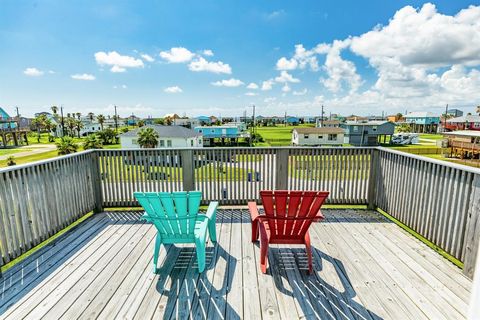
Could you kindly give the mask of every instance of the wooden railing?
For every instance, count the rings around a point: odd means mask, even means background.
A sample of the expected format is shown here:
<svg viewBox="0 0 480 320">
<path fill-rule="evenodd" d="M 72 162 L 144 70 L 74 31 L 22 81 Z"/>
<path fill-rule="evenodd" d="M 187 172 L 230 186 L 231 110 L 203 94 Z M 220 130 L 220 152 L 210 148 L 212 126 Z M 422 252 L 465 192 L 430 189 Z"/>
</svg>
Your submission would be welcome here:
<svg viewBox="0 0 480 320">
<path fill-rule="evenodd" d="M 22 166 L 0 169 L 0 233 L 1 265 L 17 257 L 91 210 L 101 211 L 105 207 L 118 207 L 139 206 L 132 194 L 136 191 L 202 190 L 204 202 L 215 200 L 223 204 L 235 205 L 258 199 L 259 190 L 267 189 L 330 190 L 329 204 L 366 204 L 370 209 L 380 208 L 464 263 L 466 274 L 472 277 L 480 232 L 480 170 L 384 148 L 322 148 L 280 147 L 276 148 L 219 148 L 171 149 L 95 150 Z"/>
<path fill-rule="evenodd" d="M 0 266 L 14 259 L 53 235 L 87 213 L 95 209 L 95 184 L 99 183 L 93 178 L 99 174 L 95 172 L 96 164 L 95 152 L 91 151 L 52 159 L 46 161 L 0 169 L 0 248 L 1 255 Z"/>
</svg>

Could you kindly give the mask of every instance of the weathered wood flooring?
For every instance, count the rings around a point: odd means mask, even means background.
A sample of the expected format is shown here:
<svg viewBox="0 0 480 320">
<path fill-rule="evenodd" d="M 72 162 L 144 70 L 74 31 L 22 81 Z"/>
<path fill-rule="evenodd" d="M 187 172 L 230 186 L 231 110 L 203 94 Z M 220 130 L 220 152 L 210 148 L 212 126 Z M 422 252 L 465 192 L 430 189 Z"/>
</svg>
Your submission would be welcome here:
<svg viewBox="0 0 480 320">
<path fill-rule="evenodd" d="M 193 246 L 173 246 L 161 251 L 159 274 L 153 275 L 152 262 L 155 228 L 138 220 L 139 214 L 128 212 L 112 212 L 96 215 L 6 272 L 0 279 L 0 319 L 7 319 L 94 319 L 153 319 L 216 318 L 239 319 L 294 319 L 298 318 L 353 319 L 462 319 L 467 308 L 471 283 L 456 267 L 429 248 L 374 212 L 359 210 L 324 210 L 327 220 L 321 223 L 315 223 L 311 229 L 315 273 L 309 277 L 306 272 L 306 256 L 302 247 L 289 248 L 275 245 L 269 252 L 270 267 L 268 276 L 259 272 L 259 246 L 250 242 L 250 226 L 247 210 L 219 210 L 217 226 L 219 242 L 214 247 L 210 242 L 207 254 L 207 269 L 201 276 L 197 272 Z"/>
</svg>

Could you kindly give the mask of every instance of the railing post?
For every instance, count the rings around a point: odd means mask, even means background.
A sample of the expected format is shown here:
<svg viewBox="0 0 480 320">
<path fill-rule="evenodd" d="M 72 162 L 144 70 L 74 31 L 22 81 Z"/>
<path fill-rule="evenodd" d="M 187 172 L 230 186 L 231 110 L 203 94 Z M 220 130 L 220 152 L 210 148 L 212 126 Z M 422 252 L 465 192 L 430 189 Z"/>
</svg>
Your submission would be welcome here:
<svg viewBox="0 0 480 320">
<path fill-rule="evenodd" d="M 194 172 L 195 168 L 194 167 L 194 163 L 193 150 L 191 149 L 180 150 L 182 169 L 183 191 L 191 191 L 195 190 Z"/>
<path fill-rule="evenodd" d="M 276 149 L 275 173 L 276 180 L 275 181 L 275 190 L 286 190 L 288 187 L 288 177 L 289 153 L 289 149 L 285 148 L 285 149 Z"/>
<path fill-rule="evenodd" d="M 377 206 L 376 205 L 376 183 L 379 167 L 379 160 L 378 162 L 379 154 L 379 150 L 375 149 L 372 149 L 370 163 L 370 168 L 368 186 L 367 203 L 368 201 L 368 209 L 373 210 L 375 210 Z"/>
<path fill-rule="evenodd" d="M 95 204 L 94 212 L 97 213 L 103 212 L 103 197 L 101 185 L 101 176 L 99 162 L 99 151 L 96 150 L 91 153 L 91 162 L 90 166 L 91 170 L 91 180 L 93 193 Z"/>
<path fill-rule="evenodd" d="M 476 268 L 477 255 L 479 250 L 480 230 L 480 175 L 476 174 L 472 184 L 472 191 L 470 196 L 468 216 L 465 237 L 464 267 L 463 271 L 466 276 L 472 279 Z"/>
</svg>

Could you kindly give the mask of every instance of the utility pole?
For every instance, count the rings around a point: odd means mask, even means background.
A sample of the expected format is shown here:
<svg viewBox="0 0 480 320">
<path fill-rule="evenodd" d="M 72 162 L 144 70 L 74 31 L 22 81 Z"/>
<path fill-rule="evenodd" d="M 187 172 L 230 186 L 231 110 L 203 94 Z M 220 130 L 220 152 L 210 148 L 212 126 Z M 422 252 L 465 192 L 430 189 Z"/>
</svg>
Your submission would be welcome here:
<svg viewBox="0 0 480 320">
<path fill-rule="evenodd" d="M 321 110 L 321 120 L 320 118 L 321 123 L 321 127 L 325 126 L 324 125 L 323 120 L 324 122 L 324 107 L 322 103 Z"/>
<path fill-rule="evenodd" d="M 250 106 L 253 108 L 252 121 L 252 135 L 255 136 L 255 124 L 256 126 L 255 119 L 255 109 L 256 109 L 255 105 Z M 252 142 L 252 139 L 251 140 Z"/>
<path fill-rule="evenodd" d="M 287 113 L 285 110 L 284 117 L 284 125 L 286 128 L 287 124 Z"/>
<path fill-rule="evenodd" d="M 15 106 L 17 117 L 17 128 L 16 126 L 17 132 L 20 128 L 19 129 L 20 124 L 20 117 L 19 110 L 18 106 Z"/>
<path fill-rule="evenodd" d="M 62 104 L 60 108 L 61 112 L 61 119 L 62 135 L 62 140 L 65 135 L 64 117 L 63 112 L 63 106 Z"/>
<path fill-rule="evenodd" d="M 444 119 L 444 129 L 443 127 L 444 132 L 445 132 L 447 120 L 448 106 L 448 104 L 446 104 Z"/>
<path fill-rule="evenodd" d="M 115 115 L 115 133 L 118 134 L 118 122 L 117 107 L 118 106 L 114 105 Z"/>
</svg>

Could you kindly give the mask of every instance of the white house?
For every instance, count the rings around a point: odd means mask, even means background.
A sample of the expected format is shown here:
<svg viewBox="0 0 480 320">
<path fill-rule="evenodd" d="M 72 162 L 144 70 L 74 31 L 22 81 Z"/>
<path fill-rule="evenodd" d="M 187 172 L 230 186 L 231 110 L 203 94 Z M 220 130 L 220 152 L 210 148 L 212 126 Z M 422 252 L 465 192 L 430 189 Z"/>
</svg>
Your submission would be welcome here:
<svg viewBox="0 0 480 320">
<path fill-rule="evenodd" d="M 180 126 L 147 125 L 146 126 L 129 131 L 120 135 L 120 142 L 122 149 L 133 149 L 140 148 L 138 141 L 138 132 L 144 128 L 152 128 L 159 134 L 159 142 L 156 148 L 173 148 L 196 147 L 202 147 L 202 135 L 190 129 Z"/>
<path fill-rule="evenodd" d="M 297 128 L 293 129 L 292 136 L 292 144 L 296 146 L 310 146 L 333 145 L 342 145 L 344 142 L 344 135 L 345 131 L 341 128 L 331 127 L 313 128 L 307 127 L 309 128 Z"/>
<path fill-rule="evenodd" d="M 336 127 L 336 128 L 340 127 L 341 122 L 338 120 L 323 120 L 323 122 L 322 123 L 321 119 L 317 119 L 316 123 L 316 127 L 320 128 L 321 127 Z"/>
</svg>

